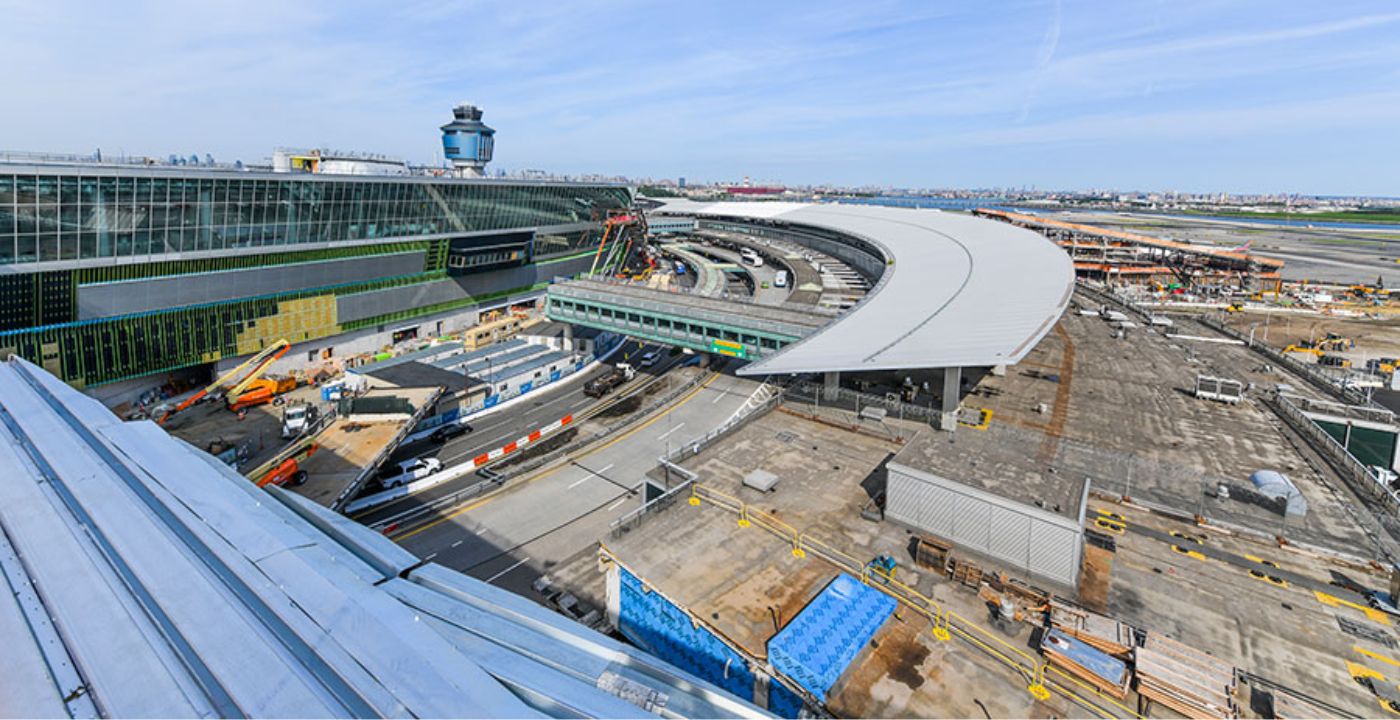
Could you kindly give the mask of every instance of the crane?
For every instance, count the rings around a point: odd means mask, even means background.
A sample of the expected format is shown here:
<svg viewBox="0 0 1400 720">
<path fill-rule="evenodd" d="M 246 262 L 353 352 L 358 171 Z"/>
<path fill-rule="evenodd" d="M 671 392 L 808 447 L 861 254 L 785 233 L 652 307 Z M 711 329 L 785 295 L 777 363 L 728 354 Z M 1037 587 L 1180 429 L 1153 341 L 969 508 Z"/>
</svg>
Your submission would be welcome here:
<svg viewBox="0 0 1400 720">
<path fill-rule="evenodd" d="M 231 392 L 240 392 L 260 376 L 270 364 L 283 356 L 290 348 L 290 343 L 284 339 L 280 339 L 262 350 L 220 377 L 212 383 L 178 404 L 173 409 L 169 409 L 157 419 L 157 423 L 162 425 L 172 416 L 198 402 L 209 394 L 248 371 L 248 374 L 235 385 Z"/>
<path fill-rule="evenodd" d="M 624 213 L 622 214 L 615 214 L 607 218 L 605 222 L 605 230 L 601 239 L 589 274 L 593 274 L 597 269 L 599 260 L 602 252 L 610 236 L 612 237 L 614 229 L 619 229 L 636 221 L 636 216 Z"/>
</svg>

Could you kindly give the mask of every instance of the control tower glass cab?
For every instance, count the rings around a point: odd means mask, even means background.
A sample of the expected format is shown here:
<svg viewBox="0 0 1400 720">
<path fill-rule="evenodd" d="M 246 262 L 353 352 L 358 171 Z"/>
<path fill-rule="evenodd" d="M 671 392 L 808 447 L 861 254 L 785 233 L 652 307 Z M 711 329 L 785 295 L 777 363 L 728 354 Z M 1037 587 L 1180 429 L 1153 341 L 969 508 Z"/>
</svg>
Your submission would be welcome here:
<svg viewBox="0 0 1400 720">
<path fill-rule="evenodd" d="M 457 174 L 464 177 L 484 177 L 484 167 L 492 160 L 495 130 L 481 122 L 482 109 L 464 102 L 453 109 L 454 121 L 441 127 L 444 155 L 452 164 Z"/>
</svg>

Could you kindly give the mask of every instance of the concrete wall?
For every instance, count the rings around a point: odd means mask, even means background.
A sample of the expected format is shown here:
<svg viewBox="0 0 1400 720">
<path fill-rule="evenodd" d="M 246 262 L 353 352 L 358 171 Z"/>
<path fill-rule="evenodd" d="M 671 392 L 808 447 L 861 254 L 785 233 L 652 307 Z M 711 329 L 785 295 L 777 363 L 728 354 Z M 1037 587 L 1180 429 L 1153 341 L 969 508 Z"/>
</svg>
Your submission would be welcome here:
<svg viewBox="0 0 1400 720">
<path fill-rule="evenodd" d="M 951 541 L 959 546 L 1004 563 L 1007 571 L 1024 572 L 1072 589 L 1077 587 L 1083 544 L 1081 524 L 1066 517 L 1024 504 L 923 471 L 892 462 L 887 465 L 888 473 L 885 516 L 891 519 Z"/>
<path fill-rule="evenodd" d="M 368 257 L 328 260 L 296 264 L 112 282 L 81 287 L 78 292 L 79 319 L 84 320 L 168 309 L 183 306 L 225 301 L 423 273 L 425 252 L 413 251 Z"/>
</svg>

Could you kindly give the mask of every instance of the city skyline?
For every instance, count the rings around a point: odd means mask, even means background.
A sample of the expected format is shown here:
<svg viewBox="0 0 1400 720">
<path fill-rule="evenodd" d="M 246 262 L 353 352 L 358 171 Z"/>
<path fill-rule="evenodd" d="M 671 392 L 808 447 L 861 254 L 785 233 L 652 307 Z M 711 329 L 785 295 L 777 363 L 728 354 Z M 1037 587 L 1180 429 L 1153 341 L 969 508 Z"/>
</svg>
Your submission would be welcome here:
<svg viewBox="0 0 1400 720">
<path fill-rule="evenodd" d="M 479 103 L 498 134 L 496 167 L 632 177 L 687 177 L 693 183 L 750 177 L 799 185 L 950 187 L 1128 188 L 1161 191 L 1394 197 L 1400 171 L 1386 163 L 1355 163 L 1400 151 L 1390 129 L 1400 117 L 1399 50 L 1392 41 L 1400 15 L 1383 3 L 1347 3 L 1324 10 L 1308 3 L 1124 4 L 1105 14 L 1086 2 L 1011 2 L 995 11 L 903 3 L 678 6 L 605 0 L 571 7 L 408 4 L 388 10 L 371 5 L 273 4 L 186 6 L 152 3 L 118 7 L 0 3 L 0 58 L 27 71 L 11 76 L 11 106 L 29 109 L 0 120 L 5 149 L 142 154 L 211 154 L 220 160 L 262 161 L 275 146 L 327 146 L 393 154 L 418 163 L 440 162 L 437 128 L 460 99 Z"/>
</svg>

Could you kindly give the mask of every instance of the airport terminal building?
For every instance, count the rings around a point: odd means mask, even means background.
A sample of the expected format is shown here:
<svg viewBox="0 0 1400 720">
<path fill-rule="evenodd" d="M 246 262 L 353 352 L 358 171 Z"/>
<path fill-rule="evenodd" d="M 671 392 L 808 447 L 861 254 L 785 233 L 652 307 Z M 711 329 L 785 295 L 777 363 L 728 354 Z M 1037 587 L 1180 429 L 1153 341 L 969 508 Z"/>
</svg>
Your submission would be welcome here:
<svg viewBox="0 0 1400 720">
<path fill-rule="evenodd" d="M 94 387 L 254 353 L 281 338 L 296 344 L 358 331 L 386 331 L 412 320 L 439 318 L 538 292 L 553 277 L 588 270 L 608 212 L 632 205 L 632 189 L 616 184 L 470 179 L 425 175 L 365 176 L 250 171 L 241 169 L 78 162 L 0 163 L 0 356 L 15 352 L 78 387 Z"/>
</svg>

